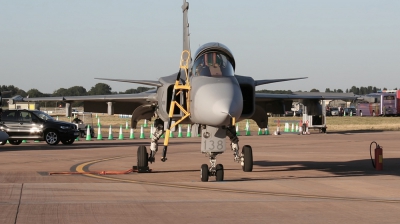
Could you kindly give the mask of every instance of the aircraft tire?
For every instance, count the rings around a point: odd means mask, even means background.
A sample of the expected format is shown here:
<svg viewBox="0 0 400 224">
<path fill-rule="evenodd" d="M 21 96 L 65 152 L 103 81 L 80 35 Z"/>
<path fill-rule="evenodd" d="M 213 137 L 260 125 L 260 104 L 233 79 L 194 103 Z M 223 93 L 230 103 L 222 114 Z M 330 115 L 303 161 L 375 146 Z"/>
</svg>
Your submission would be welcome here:
<svg viewBox="0 0 400 224">
<path fill-rule="evenodd" d="M 247 145 L 246 145 L 242 147 L 242 152 L 244 155 L 244 166 L 242 168 L 244 172 L 251 172 L 253 168 L 253 157 L 252 150 L 251 146 Z"/>
<path fill-rule="evenodd" d="M 9 140 L 9 143 L 12 145 L 20 145 L 22 142 L 22 140 Z"/>
<path fill-rule="evenodd" d="M 209 176 L 209 172 L 208 165 L 206 164 L 202 164 L 201 167 L 201 181 L 204 182 L 208 182 Z"/>
<path fill-rule="evenodd" d="M 139 146 L 137 152 L 137 167 L 140 168 L 144 167 L 148 167 L 148 155 L 147 150 L 145 146 Z"/>
<path fill-rule="evenodd" d="M 216 169 L 216 181 L 223 181 L 224 179 L 224 169 L 222 164 L 217 164 Z"/>
</svg>

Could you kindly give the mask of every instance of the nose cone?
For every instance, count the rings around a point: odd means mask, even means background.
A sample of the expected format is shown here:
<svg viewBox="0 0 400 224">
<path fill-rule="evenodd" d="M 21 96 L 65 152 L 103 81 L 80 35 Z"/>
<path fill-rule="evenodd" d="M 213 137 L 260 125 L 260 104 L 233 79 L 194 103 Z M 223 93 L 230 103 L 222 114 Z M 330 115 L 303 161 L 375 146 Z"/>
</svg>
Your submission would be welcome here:
<svg viewBox="0 0 400 224">
<path fill-rule="evenodd" d="M 197 79 L 192 81 L 192 92 L 191 115 L 191 119 L 193 122 L 207 125 L 216 126 L 229 125 L 231 117 L 239 118 L 243 109 L 243 100 L 240 88 L 235 78 L 233 77 L 216 78 L 210 77 L 194 77 Z"/>
<path fill-rule="evenodd" d="M 242 111 L 242 103 L 237 103 L 235 98 L 234 100 L 234 96 L 233 94 L 231 98 L 216 99 L 212 106 L 212 113 L 215 118 L 215 120 L 218 120 L 217 123 L 225 124 L 227 122 L 229 123 L 229 119 L 232 117 L 238 118 L 240 115 Z"/>
</svg>

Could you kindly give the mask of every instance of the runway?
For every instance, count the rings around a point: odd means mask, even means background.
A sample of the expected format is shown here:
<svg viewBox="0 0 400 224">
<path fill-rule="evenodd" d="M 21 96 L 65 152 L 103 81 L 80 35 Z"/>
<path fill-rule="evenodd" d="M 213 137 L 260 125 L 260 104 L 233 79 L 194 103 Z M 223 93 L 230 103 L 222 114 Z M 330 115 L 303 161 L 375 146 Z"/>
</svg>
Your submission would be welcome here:
<svg viewBox="0 0 400 224">
<path fill-rule="evenodd" d="M 31 142 L 17 146 L 7 145 L 0 147 L 0 223 L 206 223 L 277 223 L 335 223 L 339 222 L 352 223 L 371 223 L 375 222 L 398 223 L 400 206 L 400 154 L 398 144 L 399 132 L 372 132 L 368 133 L 331 133 L 325 134 L 313 133 L 307 136 L 289 134 L 278 136 L 240 136 L 239 145 L 252 145 L 254 160 L 253 172 L 243 172 L 241 166 L 233 161 L 233 156 L 230 150 L 217 157 L 217 163 L 223 163 L 225 170 L 225 182 L 215 182 L 215 178 L 211 177 L 209 182 L 200 182 L 200 166 L 204 163 L 209 164 L 208 158 L 200 153 L 200 138 L 171 138 L 167 156 L 168 160 L 164 163 L 159 160 L 161 152 L 156 156 L 156 162 L 151 165 L 152 173 L 134 173 L 123 175 L 47 175 L 51 172 L 82 171 L 126 170 L 136 165 L 136 150 L 139 145 L 149 145 L 149 140 L 80 141 L 68 146 L 61 145 L 49 146 L 44 143 Z M 378 142 L 383 148 L 383 171 L 375 171 L 371 164 L 369 146 L 372 141 Z"/>
</svg>

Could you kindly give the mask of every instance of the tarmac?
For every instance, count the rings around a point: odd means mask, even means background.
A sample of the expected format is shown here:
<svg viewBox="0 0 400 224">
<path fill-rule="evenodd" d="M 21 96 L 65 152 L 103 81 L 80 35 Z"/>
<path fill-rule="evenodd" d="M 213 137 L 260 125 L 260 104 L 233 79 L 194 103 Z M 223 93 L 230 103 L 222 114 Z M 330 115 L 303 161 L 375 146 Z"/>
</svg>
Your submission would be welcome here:
<svg viewBox="0 0 400 224">
<path fill-rule="evenodd" d="M 160 162 L 162 147 L 161 141 L 155 163 L 150 165 L 152 173 L 133 173 L 121 175 L 98 175 L 92 174 L 58 175 L 48 175 L 52 172 L 102 171 L 127 170 L 136 164 L 136 150 L 139 145 L 149 145 L 149 139 L 88 141 L 82 140 L 69 146 L 65 145 L 49 146 L 43 142 L 37 143 L 32 141 L 16 146 L 6 144 L 0 148 L 0 223 L 336 223 L 400 223 L 400 157 L 399 142 L 400 132 L 385 132 L 351 133 L 341 132 L 325 134 L 314 132 L 305 136 L 284 133 L 279 136 L 240 136 L 240 145 L 251 145 L 253 149 L 254 165 L 253 172 L 243 172 L 240 164 L 234 162 L 232 153 L 230 149 L 217 157 L 217 162 L 224 165 L 225 175 L 223 182 L 216 182 L 215 177 L 211 177 L 209 182 L 200 182 L 200 167 L 202 163 L 209 164 L 209 159 L 200 153 L 200 138 L 171 138 L 166 162 Z M 383 171 L 377 171 L 373 168 L 370 156 L 370 144 L 374 140 L 383 147 Z"/>
</svg>

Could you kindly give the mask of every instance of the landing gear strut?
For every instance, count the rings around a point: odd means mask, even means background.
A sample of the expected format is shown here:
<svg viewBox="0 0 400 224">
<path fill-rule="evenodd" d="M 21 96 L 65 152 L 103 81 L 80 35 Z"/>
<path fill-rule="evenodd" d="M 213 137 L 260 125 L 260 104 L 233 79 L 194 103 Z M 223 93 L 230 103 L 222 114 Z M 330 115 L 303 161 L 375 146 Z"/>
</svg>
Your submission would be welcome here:
<svg viewBox="0 0 400 224">
<path fill-rule="evenodd" d="M 150 163 L 155 162 L 155 155 L 158 150 L 158 141 L 164 133 L 164 122 L 160 119 L 156 119 L 154 123 L 154 129 L 152 135 L 151 143 L 150 148 L 150 155 L 148 158 L 148 160 Z"/>
</svg>

